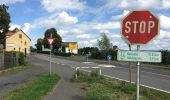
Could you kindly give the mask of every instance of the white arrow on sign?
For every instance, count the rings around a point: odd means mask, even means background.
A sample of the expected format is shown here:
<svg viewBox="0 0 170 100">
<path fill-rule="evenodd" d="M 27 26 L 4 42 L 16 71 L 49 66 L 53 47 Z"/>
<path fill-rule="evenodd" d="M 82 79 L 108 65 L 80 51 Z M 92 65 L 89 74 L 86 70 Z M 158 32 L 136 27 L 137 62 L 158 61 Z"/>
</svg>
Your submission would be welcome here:
<svg viewBox="0 0 170 100">
<path fill-rule="evenodd" d="M 51 45 L 53 43 L 54 39 L 52 38 L 48 38 L 48 43 Z"/>
</svg>

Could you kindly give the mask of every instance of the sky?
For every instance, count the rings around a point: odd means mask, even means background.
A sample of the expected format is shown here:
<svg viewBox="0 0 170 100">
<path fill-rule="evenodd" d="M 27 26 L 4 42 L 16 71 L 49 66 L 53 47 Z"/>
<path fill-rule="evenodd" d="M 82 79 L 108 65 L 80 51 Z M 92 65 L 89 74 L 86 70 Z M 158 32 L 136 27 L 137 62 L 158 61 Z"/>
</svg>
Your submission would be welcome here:
<svg viewBox="0 0 170 100">
<path fill-rule="evenodd" d="M 146 50 L 170 50 L 170 44 L 169 46 L 170 40 L 170 0 L 0 0 L 0 4 L 5 4 L 9 6 L 8 12 L 9 12 L 11 17 L 10 30 L 11 30 L 17 27 L 23 30 L 31 39 L 31 45 L 34 46 L 38 38 L 43 38 L 46 30 L 54 27 L 62 38 L 64 42 L 78 42 L 80 48 L 83 47 L 90 47 L 97 46 L 97 40 L 100 39 L 102 34 L 104 33 L 108 36 L 110 40 L 113 45 L 117 45 L 121 49 L 128 49 L 128 45 L 122 39 L 120 34 L 121 26 L 121 22 L 124 17 L 131 11 L 136 10 L 140 10 L 142 9 L 149 10 L 159 17 L 160 21 L 160 33 L 153 41 L 149 42 L 149 44 L 141 46 L 141 49 Z M 136 49 L 136 46 L 132 46 L 133 49 Z"/>
</svg>

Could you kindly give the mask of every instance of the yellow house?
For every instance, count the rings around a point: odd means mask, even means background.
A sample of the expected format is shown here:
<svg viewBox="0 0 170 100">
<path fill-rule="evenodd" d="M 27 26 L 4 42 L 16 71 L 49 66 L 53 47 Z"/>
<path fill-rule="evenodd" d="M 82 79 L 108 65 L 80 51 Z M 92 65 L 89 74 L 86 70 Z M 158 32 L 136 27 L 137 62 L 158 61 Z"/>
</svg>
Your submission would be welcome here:
<svg viewBox="0 0 170 100">
<path fill-rule="evenodd" d="M 14 30 L 8 32 L 6 36 L 6 46 L 5 44 L 6 48 L 5 46 L 5 51 L 15 51 L 22 52 L 26 55 L 30 53 L 30 44 L 31 40 L 23 31 L 18 29 L 19 28 L 15 28 Z"/>
</svg>

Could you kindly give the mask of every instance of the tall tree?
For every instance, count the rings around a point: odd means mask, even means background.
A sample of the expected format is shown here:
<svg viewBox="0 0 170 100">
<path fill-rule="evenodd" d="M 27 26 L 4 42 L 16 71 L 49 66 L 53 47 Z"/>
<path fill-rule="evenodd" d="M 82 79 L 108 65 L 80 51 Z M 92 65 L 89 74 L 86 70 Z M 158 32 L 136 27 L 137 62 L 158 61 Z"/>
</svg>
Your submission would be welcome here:
<svg viewBox="0 0 170 100">
<path fill-rule="evenodd" d="M 35 44 L 35 45 L 37 49 L 37 51 L 42 51 L 43 39 L 39 38 L 37 40 L 37 44 Z"/>
<path fill-rule="evenodd" d="M 51 37 L 51 33 L 52 34 L 52 38 L 54 38 L 54 41 L 52 45 L 54 47 L 51 49 L 55 50 L 59 51 L 58 50 L 61 46 L 62 40 L 61 36 L 58 34 L 56 29 L 54 28 L 49 28 L 51 29 L 47 29 L 44 35 L 44 46 L 45 48 L 49 48 L 50 47 L 48 43 L 48 40 L 47 39 Z"/>
<path fill-rule="evenodd" d="M 8 10 L 8 6 L 7 6 L 3 4 L 4 5 L 0 5 L 0 44 L 3 44 L 5 48 L 5 41 L 6 33 L 7 33 L 10 26 L 9 25 L 11 21 L 10 20 L 10 14 L 6 11 Z"/>
<path fill-rule="evenodd" d="M 100 50 L 109 50 L 111 48 L 111 44 L 109 39 L 105 33 L 104 32 L 101 36 L 101 38 L 102 39 L 98 40 L 98 45 Z"/>
</svg>

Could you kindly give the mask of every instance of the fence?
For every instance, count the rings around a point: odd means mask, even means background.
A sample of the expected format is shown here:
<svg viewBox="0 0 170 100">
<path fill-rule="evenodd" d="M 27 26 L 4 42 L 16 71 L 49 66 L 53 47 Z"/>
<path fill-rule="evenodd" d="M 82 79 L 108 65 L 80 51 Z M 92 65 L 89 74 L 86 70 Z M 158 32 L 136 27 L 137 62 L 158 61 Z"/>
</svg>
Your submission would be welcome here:
<svg viewBox="0 0 170 100">
<path fill-rule="evenodd" d="M 4 65 L 4 51 L 2 50 L 0 50 L 0 69 L 2 69 Z"/>
<path fill-rule="evenodd" d="M 18 61 L 19 55 L 18 53 L 14 52 L 5 52 L 4 55 L 4 67 L 13 67 L 19 65 Z"/>
</svg>

